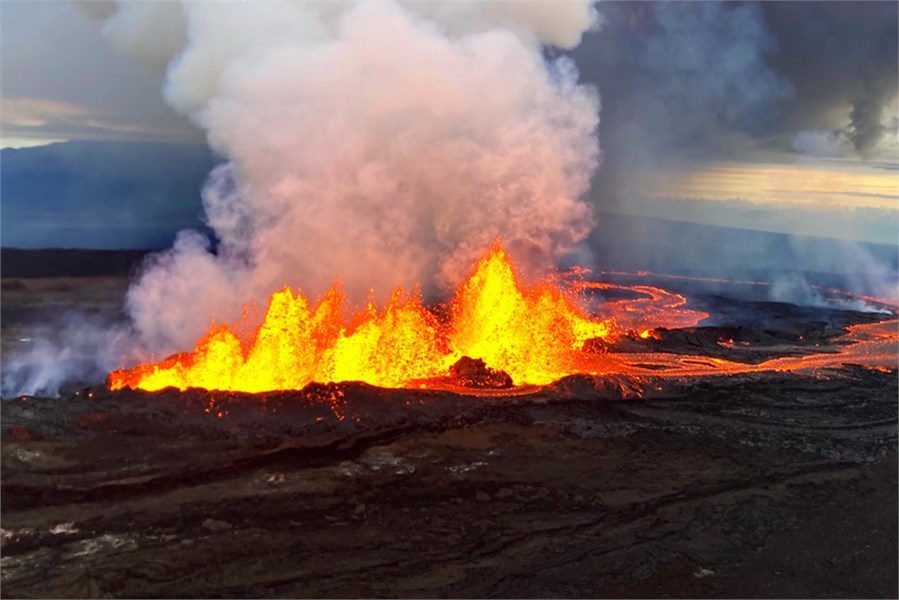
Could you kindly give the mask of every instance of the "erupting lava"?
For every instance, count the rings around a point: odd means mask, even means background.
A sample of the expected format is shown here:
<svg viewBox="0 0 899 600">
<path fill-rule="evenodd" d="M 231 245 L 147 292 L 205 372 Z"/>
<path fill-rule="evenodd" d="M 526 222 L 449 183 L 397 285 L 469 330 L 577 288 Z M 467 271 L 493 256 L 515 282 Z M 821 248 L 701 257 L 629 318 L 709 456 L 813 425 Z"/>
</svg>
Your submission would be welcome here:
<svg viewBox="0 0 899 600">
<path fill-rule="evenodd" d="M 301 388 L 311 382 L 360 380 L 375 385 L 394 387 L 422 384 L 420 380 L 446 376 L 451 365 L 464 356 L 483 359 L 490 367 L 507 372 L 516 384 L 545 384 L 571 373 L 589 370 L 584 360 L 589 358 L 595 371 L 596 356 L 581 351 L 587 340 L 610 337 L 616 333 L 615 318 L 591 319 L 559 284 L 542 283 L 529 287 L 518 281 L 508 254 L 497 244 L 478 264 L 472 276 L 460 286 L 442 319 L 423 305 L 419 294 L 395 289 L 387 306 L 380 310 L 370 301 L 364 310 L 348 319 L 343 318 L 343 296 L 333 287 L 314 308 L 307 298 L 286 288 L 273 294 L 263 323 L 251 339 L 243 339 L 236 333 L 241 328 L 215 325 L 198 341 L 192 353 L 178 354 L 158 363 L 112 372 L 108 378 L 112 389 L 131 387 L 154 391 L 170 386 L 184 390 L 190 387 L 251 392 Z M 694 323 L 706 315 L 695 312 L 691 319 Z M 684 299 L 678 295 L 673 304 L 682 304 Z"/>
<path fill-rule="evenodd" d="M 371 299 L 363 310 L 347 318 L 342 293 L 334 286 L 314 307 L 306 297 L 287 288 L 272 294 L 263 322 L 257 328 L 248 317 L 231 326 L 213 325 L 190 352 L 174 355 L 160 362 L 111 372 L 108 383 L 113 390 L 128 387 L 154 391 L 168 387 L 251 392 L 300 389 L 312 382 L 362 381 L 385 387 L 427 387 L 446 384 L 452 366 L 464 356 L 483 360 L 488 367 L 506 372 L 515 384 L 543 385 L 574 373 L 684 376 L 743 373 L 762 370 L 797 371 L 824 369 L 850 362 L 873 367 L 895 364 L 897 334 L 895 316 L 885 322 L 849 327 L 842 350 L 779 358 L 751 364 L 713 357 L 669 354 L 646 348 L 640 353 L 605 353 L 621 337 L 659 339 L 660 328 L 689 328 L 708 316 L 704 313 L 684 308 L 684 296 L 646 285 L 627 286 L 560 277 L 530 286 L 521 282 L 507 253 L 496 243 L 456 292 L 449 305 L 432 310 L 424 305 L 419 293 L 395 289 L 385 307 L 379 310 Z M 605 300 L 588 311 L 582 308 L 591 289 L 626 297 Z"/>
</svg>

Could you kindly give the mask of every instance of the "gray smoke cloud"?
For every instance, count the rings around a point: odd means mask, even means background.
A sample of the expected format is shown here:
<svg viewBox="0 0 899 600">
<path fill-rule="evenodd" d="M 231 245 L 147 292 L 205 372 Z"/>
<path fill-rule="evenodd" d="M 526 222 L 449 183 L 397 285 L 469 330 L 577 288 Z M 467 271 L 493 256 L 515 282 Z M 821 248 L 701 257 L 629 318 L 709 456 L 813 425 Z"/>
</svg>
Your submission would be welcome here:
<svg viewBox="0 0 899 600">
<path fill-rule="evenodd" d="M 128 311 L 144 341 L 158 353 L 189 347 L 211 322 L 233 320 L 247 301 L 263 305 L 271 291 L 289 284 L 314 297 L 338 280 L 352 299 L 361 300 L 372 290 L 383 298 L 392 287 L 422 285 L 426 294 L 443 292 L 458 282 L 497 236 L 531 266 L 547 266 L 586 237 L 593 225 L 593 209 L 581 200 L 600 161 L 597 135 L 599 100 L 596 90 L 580 84 L 574 63 L 567 56 L 545 61 L 543 46 L 574 47 L 598 19 L 590 1 L 428 3 L 375 2 L 181 3 L 120 3 L 101 25 L 105 36 L 121 50 L 152 66 L 166 65 L 165 100 L 205 130 L 211 147 L 230 160 L 212 172 L 202 194 L 206 219 L 219 241 L 214 255 L 200 235 L 183 233 L 171 251 L 153 260 L 128 295 Z"/>
<path fill-rule="evenodd" d="M 886 94 L 895 94 L 895 85 L 890 89 L 885 88 L 878 91 L 862 92 L 854 99 L 852 109 L 849 115 L 850 123 L 843 131 L 859 154 L 866 157 L 872 155 L 889 131 L 895 132 L 896 124 L 889 127 L 883 124 L 884 105 L 887 99 L 893 97 Z"/>
<path fill-rule="evenodd" d="M 772 2 L 750 3 L 710 2 L 614 2 L 599 7 L 606 22 L 601 35 L 588 34 L 581 45 L 570 52 L 586 79 L 603 89 L 603 119 L 601 133 L 607 158 L 597 179 L 597 195 L 605 201 L 629 194 L 628 181 L 637 169 L 663 161 L 670 163 L 685 159 L 745 159 L 760 151 L 795 152 L 829 156 L 895 158 L 898 75 L 899 71 L 899 5 L 891 2 Z"/>
<path fill-rule="evenodd" d="M 700 139 L 713 143 L 722 131 L 746 129 L 769 113 L 776 104 L 793 93 L 790 83 L 767 65 L 767 59 L 778 50 L 776 41 L 765 26 L 759 5 L 745 4 L 733 7 L 723 3 L 698 2 L 694 3 L 663 3 L 653 5 L 654 22 L 645 25 L 652 30 L 640 52 L 633 55 L 634 66 L 640 74 L 638 85 L 652 85 L 658 91 L 630 109 L 649 121 L 650 130 L 664 137 L 662 143 L 678 143 L 683 140 Z"/>
<path fill-rule="evenodd" d="M 805 3 L 771 2 L 762 4 L 763 15 L 769 29 L 779 42 L 780 50 L 772 60 L 772 66 L 791 80 L 796 92 L 794 102 L 783 103 L 766 136 L 778 131 L 787 136 L 806 130 L 833 130 L 845 144 L 843 155 L 855 154 L 869 159 L 887 148 L 889 143 L 895 143 L 896 124 L 885 110 L 896 101 L 899 82 L 899 6 L 894 2 L 845 2 Z M 773 143 L 783 143 L 781 137 L 774 135 Z"/>
<path fill-rule="evenodd" d="M 673 2 L 633 3 L 605 3 L 601 8 L 606 23 L 601 35 L 589 34 L 580 46 L 569 52 L 589 81 L 603 89 L 603 119 L 601 130 L 606 159 L 593 181 L 591 197 L 600 209 L 625 210 L 636 194 L 641 172 L 689 160 L 736 158 L 753 146 L 752 134 L 777 116 L 777 108 L 795 94 L 791 82 L 769 64 L 779 48 L 777 39 L 767 27 L 760 5 L 716 2 Z"/>
<path fill-rule="evenodd" d="M 570 52 L 588 78 L 604 89 L 604 110 L 603 137 L 611 161 L 628 161 L 667 153 L 672 149 L 688 152 L 728 149 L 738 135 L 751 131 L 774 117 L 778 106 L 794 94 L 790 80 L 770 65 L 772 57 L 778 53 L 778 40 L 767 28 L 760 5 L 711 2 L 664 2 L 660 3 L 614 3 L 603 5 L 602 10 L 607 23 L 602 35 L 588 35 L 582 45 Z"/>
</svg>

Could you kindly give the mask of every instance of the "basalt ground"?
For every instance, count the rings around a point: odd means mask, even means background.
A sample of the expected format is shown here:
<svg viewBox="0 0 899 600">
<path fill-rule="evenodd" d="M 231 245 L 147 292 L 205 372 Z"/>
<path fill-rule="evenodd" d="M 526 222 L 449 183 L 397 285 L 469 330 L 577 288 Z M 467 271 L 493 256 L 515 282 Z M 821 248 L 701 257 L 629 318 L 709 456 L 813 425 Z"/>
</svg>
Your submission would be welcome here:
<svg viewBox="0 0 899 600">
<path fill-rule="evenodd" d="M 18 597 L 895 597 L 897 590 L 897 370 L 836 363 L 833 368 L 804 373 L 764 371 L 732 375 L 671 376 L 571 376 L 551 385 L 493 392 L 461 388 L 448 381 L 438 390 L 387 390 L 358 383 L 312 385 L 301 391 L 253 395 L 202 391 L 109 391 L 101 384 L 66 390 L 62 398 L 13 397 L 2 401 L 2 596 Z M 842 327 L 882 319 L 880 315 L 695 294 L 693 305 L 713 315 L 713 325 L 665 333 L 661 340 L 626 338 L 616 350 L 638 354 L 642 350 L 760 362 L 769 357 L 840 350 Z M 4 353 L 21 345 L 48 302 L 113 314 L 125 285 L 113 280 L 4 280 Z"/>
</svg>

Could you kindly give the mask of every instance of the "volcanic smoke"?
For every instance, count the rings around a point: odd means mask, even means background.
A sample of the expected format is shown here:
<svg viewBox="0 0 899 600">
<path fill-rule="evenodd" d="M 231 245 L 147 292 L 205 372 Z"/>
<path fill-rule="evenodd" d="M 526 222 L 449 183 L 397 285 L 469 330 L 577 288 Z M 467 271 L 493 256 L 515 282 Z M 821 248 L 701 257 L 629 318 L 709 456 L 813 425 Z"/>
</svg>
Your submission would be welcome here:
<svg viewBox="0 0 899 600">
<path fill-rule="evenodd" d="M 247 301 L 265 305 L 270 294 L 287 284 L 317 298 L 338 281 L 352 303 L 360 304 L 372 292 L 382 302 L 393 287 L 420 288 L 426 299 L 445 298 L 499 237 L 526 273 L 537 274 L 584 239 L 593 226 L 592 209 L 580 199 L 599 163 L 597 92 L 578 83 L 578 71 L 569 59 L 544 60 L 543 45 L 572 48 L 598 19 L 589 1 L 553 3 L 399 3 L 386 1 L 333 3 L 121 3 L 104 24 L 104 33 L 118 46 L 148 63 L 168 62 L 165 96 L 171 105 L 205 129 L 210 145 L 229 160 L 212 172 L 202 194 L 206 217 L 219 242 L 214 254 L 200 234 L 182 232 L 172 250 L 156 258 L 129 292 L 126 306 L 146 346 L 156 354 L 189 348 L 211 322 L 232 322 Z M 171 23 L 183 23 L 183 35 L 171 35 Z M 165 23 L 168 35 L 156 35 Z"/>
</svg>

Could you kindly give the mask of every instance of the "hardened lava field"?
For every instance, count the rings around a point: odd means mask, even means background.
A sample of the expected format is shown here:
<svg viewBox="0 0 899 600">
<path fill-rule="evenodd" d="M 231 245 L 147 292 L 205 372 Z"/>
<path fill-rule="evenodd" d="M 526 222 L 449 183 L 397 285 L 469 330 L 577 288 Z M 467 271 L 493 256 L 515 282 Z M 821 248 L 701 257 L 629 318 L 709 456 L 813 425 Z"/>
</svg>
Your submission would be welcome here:
<svg viewBox="0 0 899 600">
<path fill-rule="evenodd" d="M 449 373 L 427 388 L 388 389 L 360 383 L 310 384 L 297 391 L 252 393 L 195 389 L 111 390 L 101 385 L 70 391 L 61 399 L 22 397 L 2 402 L 3 595 L 7 597 L 189 596 L 288 597 L 409 596 L 750 597 L 799 596 L 888 597 L 896 590 L 896 329 L 893 315 L 688 294 L 690 308 L 711 315 L 697 326 L 629 332 L 596 351 L 634 370 L 568 376 L 544 385 L 472 389 Z"/>
</svg>

